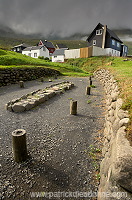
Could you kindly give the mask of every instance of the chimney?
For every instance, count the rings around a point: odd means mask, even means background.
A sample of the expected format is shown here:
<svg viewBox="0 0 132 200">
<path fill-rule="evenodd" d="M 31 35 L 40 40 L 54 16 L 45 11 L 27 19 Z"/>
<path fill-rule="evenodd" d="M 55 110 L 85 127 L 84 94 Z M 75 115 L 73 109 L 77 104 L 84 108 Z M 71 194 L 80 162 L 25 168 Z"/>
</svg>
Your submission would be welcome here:
<svg viewBox="0 0 132 200">
<path fill-rule="evenodd" d="M 104 25 L 103 29 L 104 29 L 103 33 L 102 46 L 103 50 L 105 47 L 105 43 L 106 35 L 107 25 Z"/>
</svg>

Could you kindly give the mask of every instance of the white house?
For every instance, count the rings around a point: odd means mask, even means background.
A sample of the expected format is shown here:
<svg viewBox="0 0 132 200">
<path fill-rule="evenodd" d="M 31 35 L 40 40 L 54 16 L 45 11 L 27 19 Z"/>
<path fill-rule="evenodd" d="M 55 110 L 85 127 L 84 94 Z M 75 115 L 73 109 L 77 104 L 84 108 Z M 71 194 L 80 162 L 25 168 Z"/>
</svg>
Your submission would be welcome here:
<svg viewBox="0 0 132 200">
<path fill-rule="evenodd" d="M 64 49 L 56 49 L 52 55 L 52 62 L 64 62 L 64 57 L 65 57 L 64 53 Z"/>
<path fill-rule="evenodd" d="M 23 54 L 34 58 L 38 58 L 39 56 L 43 56 L 44 58 L 49 57 L 47 58 L 51 57 L 49 55 L 49 50 L 44 46 L 31 46 L 33 47 L 28 47 L 23 50 L 22 53 Z"/>
</svg>

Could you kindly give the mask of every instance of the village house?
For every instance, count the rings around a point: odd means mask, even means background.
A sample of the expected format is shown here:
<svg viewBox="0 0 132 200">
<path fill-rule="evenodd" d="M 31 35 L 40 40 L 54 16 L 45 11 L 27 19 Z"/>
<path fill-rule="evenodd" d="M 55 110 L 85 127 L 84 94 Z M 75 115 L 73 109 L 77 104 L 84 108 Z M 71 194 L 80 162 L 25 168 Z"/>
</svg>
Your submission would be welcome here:
<svg viewBox="0 0 132 200">
<path fill-rule="evenodd" d="M 56 49 L 52 55 L 52 62 L 64 62 L 65 55 L 64 54 L 64 49 Z"/>
<path fill-rule="evenodd" d="M 56 49 L 61 49 L 68 50 L 69 49 L 66 45 L 62 44 L 56 44 Z"/>
<path fill-rule="evenodd" d="M 16 46 L 15 46 L 10 50 L 18 53 L 22 53 L 22 51 L 26 48 L 30 46 L 24 43 L 23 43 L 21 44 L 20 44 Z"/>
<path fill-rule="evenodd" d="M 128 51 L 128 47 L 124 45 L 122 41 L 119 38 L 112 30 L 108 29 L 107 25 L 103 25 L 99 23 L 92 32 L 87 39 L 88 45 L 88 47 L 94 46 L 97 47 L 100 47 L 101 49 L 105 49 L 106 51 L 106 53 L 104 54 L 111 56 L 127 56 Z M 97 49 L 99 52 L 99 48 Z"/>
<path fill-rule="evenodd" d="M 38 46 L 43 46 L 44 45 L 49 51 L 50 55 L 52 55 L 55 50 L 55 48 L 52 42 L 50 42 L 46 40 L 42 41 L 41 39 L 37 45 Z"/>
<path fill-rule="evenodd" d="M 34 46 L 25 48 L 22 52 L 22 54 L 29 56 L 33 58 L 38 58 L 39 56 L 42 57 L 43 56 L 45 58 L 50 58 L 49 51 L 44 45 L 42 46 Z"/>
</svg>

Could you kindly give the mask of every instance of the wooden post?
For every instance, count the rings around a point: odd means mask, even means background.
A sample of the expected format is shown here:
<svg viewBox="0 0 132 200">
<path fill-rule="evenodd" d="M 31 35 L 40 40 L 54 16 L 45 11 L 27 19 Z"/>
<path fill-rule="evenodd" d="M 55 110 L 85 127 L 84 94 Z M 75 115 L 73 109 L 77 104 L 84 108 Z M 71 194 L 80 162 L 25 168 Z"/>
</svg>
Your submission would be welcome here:
<svg viewBox="0 0 132 200">
<path fill-rule="evenodd" d="M 57 74 L 55 74 L 54 77 L 54 79 L 57 79 Z"/>
<path fill-rule="evenodd" d="M 18 129 L 12 132 L 12 140 L 13 150 L 14 160 L 17 162 L 21 162 L 26 160 L 27 158 L 27 153 L 26 138 L 26 131 L 22 129 Z"/>
<path fill-rule="evenodd" d="M 71 100 L 70 103 L 70 114 L 72 115 L 76 115 L 77 113 L 77 101 L 75 101 Z"/>
<path fill-rule="evenodd" d="M 23 81 L 19 81 L 20 88 L 24 88 L 24 82 Z"/>
<path fill-rule="evenodd" d="M 89 80 L 92 80 L 90 75 Z"/>
<path fill-rule="evenodd" d="M 91 88 L 90 87 L 86 87 L 86 95 L 90 95 L 90 90 Z"/>
<path fill-rule="evenodd" d="M 92 80 L 90 80 L 90 85 L 92 85 Z"/>
<path fill-rule="evenodd" d="M 44 78 L 42 76 L 40 80 L 42 81 L 40 82 L 44 82 Z"/>
</svg>

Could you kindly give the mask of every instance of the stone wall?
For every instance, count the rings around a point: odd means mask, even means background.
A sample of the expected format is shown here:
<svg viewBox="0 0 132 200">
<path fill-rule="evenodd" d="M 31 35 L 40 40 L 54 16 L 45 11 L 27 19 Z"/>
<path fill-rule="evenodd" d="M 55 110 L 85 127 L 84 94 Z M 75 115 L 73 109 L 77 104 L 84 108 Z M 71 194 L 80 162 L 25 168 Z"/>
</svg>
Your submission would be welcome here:
<svg viewBox="0 0 132 200">
<path fill-rule="evenodd" d="M 28 81 L 32 80 L 45 76 L 59 75 L 60 73 L 56 70 L 51 69 L 47 68 L 39 67 L 27 67 L 25 68 L 0 68 L 0 86 L 16 83 L 21 80 L 24 81 Z"/>
<path fill-rule="evenodd" d="M 101 69 L 95 72 L 95 76 L 101 81 L 104 87 L 106 94 L 106 114 L 105 118 L 104 141 L 104 146 L 102 150 L 102 153 L 104 157 L 101 163 L 100 169 L 100 173 L 101 177 L 98 196 L 98 200 L 113 200 L 118 199 L 127 200 L 132 199 L 132 148 L 129 142 L 125 137 L 126 133 L 126 128 L 129 122 L 128 112 L 121 109 L 123 103 L 122 99 L 118 97 L 119 93 L 118 86 L 116 81 L 109 71 L 104 69 Z"/>
</svg>

